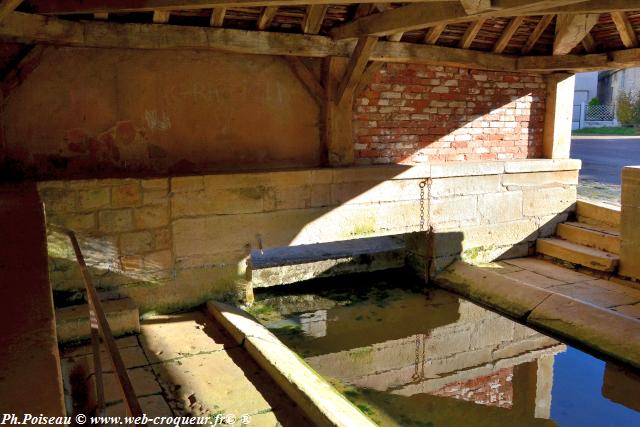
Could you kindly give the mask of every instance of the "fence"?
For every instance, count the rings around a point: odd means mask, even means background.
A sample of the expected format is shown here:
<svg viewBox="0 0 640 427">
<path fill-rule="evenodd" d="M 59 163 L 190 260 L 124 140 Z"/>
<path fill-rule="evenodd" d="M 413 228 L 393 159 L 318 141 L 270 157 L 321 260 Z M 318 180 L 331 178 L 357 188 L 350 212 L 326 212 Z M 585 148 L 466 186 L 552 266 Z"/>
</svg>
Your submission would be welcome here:
<svg viewBox="0 0 640 427">
<path fill-rule="evenodd" d="M 615 115 L 615 107 L 612 105 L 588 105 L 584 103 L 573 106 L 573 129 L 581 129 L 587 127 L 610 127 L 618 125 Z"/>
</svg>

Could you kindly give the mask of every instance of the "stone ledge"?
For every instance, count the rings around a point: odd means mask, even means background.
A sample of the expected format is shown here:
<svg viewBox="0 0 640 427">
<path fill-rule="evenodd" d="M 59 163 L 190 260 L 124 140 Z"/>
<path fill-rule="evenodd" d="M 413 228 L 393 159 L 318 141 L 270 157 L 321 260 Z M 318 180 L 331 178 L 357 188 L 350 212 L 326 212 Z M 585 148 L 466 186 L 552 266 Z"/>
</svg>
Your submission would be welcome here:
<svg viewBox="0 0 640 427">
<path fill-rule="evenodd" d="M 527 159 L 525 160 L 513 160 L 505 162 L 505 173 L 545 172 L 576 170 L 580 170 L 582 165 L 582 161 L 578 159 Z"/>
<path fill-rule="evenodd" d="M 89 319 L 89 309 L 87 304 L 83 304 L 56 309 L 56 330 L 59 343 L 65 343 L 78 341 L 88 339 L 91 334 L 91 329 Z M 131 299 L 125 298 L 123 299 L 106 301 L 102 302 L 103 309 L 114 337 L 140 332 L 139 313 L 138 308 Z"/>
<path fill-rule="evenodd" d="M 458 261 L 436 277 L 436 283 L 443 287 L 496 310 L 529 325 L 547 330 L 558 336 L 580 344 L 635 367 L 640 367 L 640 321 L 611 310 L 605 309 L 555 292 L 551 289 L 542 289 L 486 269 Z"/>
<path fill-rule="evenodd" d="M 241 309 L 225 304 L 209 300 L 207 307 L 209 311 L 233 337 L 238 343 L 242 345 L 256 361 L 274 380 L 285 392 L 305 413 L 313 422 L 320 426 L 375 426 L 375 424 L 306 364 L 302 359 L 283 344 L 269 331 Z"/>
<path fill-rule="evenodd" d="M 271 170 L 240 173 L 213 173 L 152 179 L 125 178 L 119 179 L 102 179 L 62 181 L 45 181 L 38 183 L 39 190 L 60 189 L 78 190 L 116 186 L 140 181 L 145 189 L 161 188 L 165 191 L 170 184 L 172 193 L 203 190 L 206 184 L 211 187 L 220 188 L 243 186 L 258 184 L 263 185 L 267 184 L 278 185 L 307 183 L 312 184 L 322 184 L 367 181 L 374 181 L 456 177 L 490 175 L 509 173 L 547 172 L 580 170 L 582 160 L 574 159 L 524 159 L 522 160 L 494 161 L 470 161 L 407 165 L 398 164 L 333 168 L 317 168 L 282 170 Z"/>
</svg>

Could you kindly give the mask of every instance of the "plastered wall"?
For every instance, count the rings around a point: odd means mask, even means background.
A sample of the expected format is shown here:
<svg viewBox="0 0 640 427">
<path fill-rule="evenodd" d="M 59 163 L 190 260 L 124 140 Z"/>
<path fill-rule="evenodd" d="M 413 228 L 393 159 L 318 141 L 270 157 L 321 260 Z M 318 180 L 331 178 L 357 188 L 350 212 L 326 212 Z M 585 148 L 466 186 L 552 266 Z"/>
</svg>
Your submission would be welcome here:
<svg viewBox="0 0 640 427">
<path fill-rule="evenodd" d="M 47 47 L 38 66 L 20 85 L 10 90 L 4 98 L 1 118 L 5 160 L 2 165 L 3 174 L 43 178 L 113 176 L 117 175 L 184 173 L 227 170 L 317 166 L 322 162 L 319 125 L 320 108 L 282 58 L 256 55 L 240 55 L 207 51 L 157 51 Z"/>
</svg>

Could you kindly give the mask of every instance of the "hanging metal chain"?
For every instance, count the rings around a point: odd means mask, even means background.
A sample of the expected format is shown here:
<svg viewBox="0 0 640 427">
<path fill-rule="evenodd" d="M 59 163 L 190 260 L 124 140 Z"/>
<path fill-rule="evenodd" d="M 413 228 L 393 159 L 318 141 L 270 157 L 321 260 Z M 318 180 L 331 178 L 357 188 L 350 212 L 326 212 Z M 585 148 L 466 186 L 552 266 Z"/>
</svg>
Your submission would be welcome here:
<svg viewBox="0 0 640 427">
<path fill-rule="evenodd" d="M 425 179 L 419 183 L 420 193 L 420 224 L 420 231 L 424 231 L 425 221 L 425 213 L 424 209 L 425 193 L 425 188 L 429 182 Z"/>
<path fill-rule="evenodd" d="M 414 372 L 412 376 L 412 380 L 416 382 L 421 379 L 420 378 L 419 366 L 420 364 L 420 339 L 421 335 L 416 333 L 415 338 L 415 353 Z"/>
</svg>

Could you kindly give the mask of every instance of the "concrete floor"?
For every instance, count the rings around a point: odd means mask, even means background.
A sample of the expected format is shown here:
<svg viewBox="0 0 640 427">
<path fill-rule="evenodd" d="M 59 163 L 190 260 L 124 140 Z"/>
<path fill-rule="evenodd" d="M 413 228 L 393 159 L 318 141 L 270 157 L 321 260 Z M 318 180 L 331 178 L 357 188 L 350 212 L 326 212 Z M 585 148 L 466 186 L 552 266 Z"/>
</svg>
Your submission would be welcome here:
<svg viewBox="0 0 640 427">
<path fill-rule="evenodd" d="M 640 164 L 640 138 L 621 138 L 609 137 L 587 138 L 574 137 L 572 140 L 571 157 L 583 161 L 578 190 L 579 195 L 587 198 L 620 204 L 621 171 L 624 166 Z"/>
<path fill-rule="evenodd" d="M 155 317 L 144 320 L 141 324 L 141 335 L 118 339 L 118 345 L 144 413 L 150 416 L 214 416 L 218 414 L 232 414 L 238 418 L 248 414 L 252 426 L 302 426 L 311 425 L 297 407 L 251 358 L 244 349 L 237 345 L 215 321 L 203 312 L 195 311 L 188 313 Z M 92 379 L 90 344 L 65 348 L 61 354 L 67 394 L 70 394 L 72 373 L 81 370 L 79 366 L 88 366 L 87 378 Z M 105 377 L 106 415 L 125 415 L 125 409 L 113 373 Z M 109 370 L 110 364 L 103 352 L 103 366 Z"/>
<path fill-rule="evenodd" d="M 534 258 L 521 258 L 496 263 L 495 271 L 506 276 L 526 283 L 533 286 L 546 289 L 610 310 L 635 318 L 640 320 L 640 285 L 634 288 L 632 284 L 626 285 L 612 280 L 602 279 L 583 273 L 565 268 L 545 260 Z"/>
</svg>

